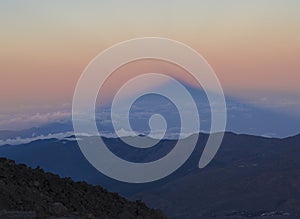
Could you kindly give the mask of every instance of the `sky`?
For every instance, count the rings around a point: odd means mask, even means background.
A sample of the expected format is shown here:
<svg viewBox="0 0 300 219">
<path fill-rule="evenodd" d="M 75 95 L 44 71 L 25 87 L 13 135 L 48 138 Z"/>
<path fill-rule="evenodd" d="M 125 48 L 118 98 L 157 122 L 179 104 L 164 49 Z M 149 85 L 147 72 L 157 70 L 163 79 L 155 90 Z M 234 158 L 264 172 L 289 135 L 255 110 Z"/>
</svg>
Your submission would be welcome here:
<svg viewBox="0 0 300 219">
<path fill-rule="evenodd" d="M 139 37 L 165 37 L 182 42 L 193 48 L 205 58 L 215 71 L 227 95 L 236 97 L 261 107 L 265 107 L 295 116 L 300 114 L 300 0 L 256 0 L 240 1 L 236 0 L 222 1 L 209 0 L 205 1 L 194 0 L 178 1 L 141 0 L 137 1 L 71 1 L 61 0 L 29 1 L 16 0 L 6 1 L 0 0 L 0 25 L 1 29 L 0 46 L 0 129 L 20 129 L 33 124 L 69 117 L 75 86 L 82 72 L 90 61 L 103 50 L 119 42 Z"/>
</svg>

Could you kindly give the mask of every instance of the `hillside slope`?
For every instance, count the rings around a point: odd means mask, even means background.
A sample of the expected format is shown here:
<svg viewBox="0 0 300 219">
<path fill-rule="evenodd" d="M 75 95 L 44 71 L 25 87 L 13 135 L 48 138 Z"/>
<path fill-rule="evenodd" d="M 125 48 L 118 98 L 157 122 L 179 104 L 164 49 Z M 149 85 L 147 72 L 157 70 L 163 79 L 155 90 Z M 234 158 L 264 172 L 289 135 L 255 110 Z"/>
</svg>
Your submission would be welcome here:
<svg viewBox="0 0 300 219">
<path fill-rule="evenodd" d="M 283 139 L 271 139 L 245 135 L 237 135 L 228 133 L 224 139 L 223 144 L 215 158 L 207 168 L 203 169 L 194 169 L 189 173 L 181 177 L 166 183 L 161 187 L 157 187 L 133 196 L 133 199 L 140 199 L 151 206 L 161 209 L 172 218 L 222 218 L 231 219 L 242 218 L 287 219 L 300 219 L 300 135 Z M 194 154 L 201 154 L 201 150 L 197 148 Z M 192 163 L 189 167 L 193 167 Z"/>
<path fill-rule="evenodd" d="M 0 158 L 0 218 L 41 218 L 58 217 L 81 218 L 166 218 L 160 211 L 147 208 L 146 205 L 139 201 L 131 202 L 115 193 L 111 193 L 99 186 L 92 186 L 84 182 L 74 182 L 69 178 L 61 178 L 57 175 L 50 173 L 45 173 L 42 169 L 38 168 L 32 169 L 23 164 L 16 165 L 14 161 L 3 158 Z"/>
</svg>

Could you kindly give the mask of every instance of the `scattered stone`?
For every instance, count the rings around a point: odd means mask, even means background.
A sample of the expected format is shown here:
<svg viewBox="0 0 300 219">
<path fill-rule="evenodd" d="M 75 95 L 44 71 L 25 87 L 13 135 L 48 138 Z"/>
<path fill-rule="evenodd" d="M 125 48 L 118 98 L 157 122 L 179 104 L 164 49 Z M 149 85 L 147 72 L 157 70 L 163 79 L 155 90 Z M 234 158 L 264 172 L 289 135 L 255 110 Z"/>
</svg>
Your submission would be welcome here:
<svg viewBox="0 0 300 219">
<path fill-rule="evenodd" d="M 15 162 L 4 158 L 0 158 L 0 219 L 5 218 L 21 218 L 19 219 L 48 218 L 100 218 L 102 219 L 119 218 L 163 219 L 167 217 L 159 210 L 149 209 L 142 201 L 131 202 L 120 196 L 116 193 L 111 193 L 99 186 L 93 186 L 83 182 L 75 182 L 68 178 L 61 178 L 57 175 L 50 173 L 45 173 L 40 167 L 33 169 L 27 167 L 23 164 L 16 165 Z"/>
<path fill-rule="evenodd" d="M 56 203 L 50 204 L 49 209 L 49 213 L 57 216 L 62 216 L 62 215 L 64 216 L 68 214 L 68 210 L 62 203 L 58 202 Z"/>
</svg>

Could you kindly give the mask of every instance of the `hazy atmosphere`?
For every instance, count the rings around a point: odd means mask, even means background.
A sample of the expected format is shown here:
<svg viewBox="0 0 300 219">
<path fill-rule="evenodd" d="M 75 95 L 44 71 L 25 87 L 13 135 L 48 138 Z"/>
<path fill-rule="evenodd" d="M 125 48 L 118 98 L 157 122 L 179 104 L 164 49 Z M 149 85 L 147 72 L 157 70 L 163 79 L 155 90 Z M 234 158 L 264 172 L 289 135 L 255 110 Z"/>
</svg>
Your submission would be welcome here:
<svg viewBox="0 0 300 219">
<path fill-rule="evenodd" d="M 1 1 L 0 13 L 1 33 L 0 70 L 1 76 L 0 93 L 1 105 L 0 124 L 8 129 L 20 129 L 38 125 L 55 120 L 65 119 L 70 116 L 72 97 L 77 80 L 88 63 L 100 52 L 116 43 L 133 38 L 148 36 L 165 37 L 180 41 L 194 48 L 205 58 L 215 71 L 227 95 L 233 96 L 257 106 L 285 113 L 293 117 L 299 115 L 300 105 L 299 93 L 300 71 L 299 61 L 300 53 L 300 26 L 299 1 L 228 1 L 224 2 L 212 1 L 174 1 L 170 2 L 152 1 L 134 1 L 130 4 L 120 1 L 111 1 L 104 3 L 100 1 L 92 1 L 88 3 L 81 1 Z"/>
</svg>

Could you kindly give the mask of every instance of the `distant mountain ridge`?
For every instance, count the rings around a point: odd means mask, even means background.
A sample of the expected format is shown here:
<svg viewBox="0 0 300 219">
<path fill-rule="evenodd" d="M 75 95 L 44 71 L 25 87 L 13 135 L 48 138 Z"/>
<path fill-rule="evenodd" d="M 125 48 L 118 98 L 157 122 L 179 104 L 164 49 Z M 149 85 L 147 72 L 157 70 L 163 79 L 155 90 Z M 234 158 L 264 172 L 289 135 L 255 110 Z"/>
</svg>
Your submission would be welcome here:
<svg viewBox="0 0 300 219">
<path fill-rule="evenodd" d="M 200 134 L 196 148 L 187 162 L 173 174 L 157 182 L 142 184 L 132 184 L 124 183 L 111 179 L 100 173 L 93 167 L 88 162 L 81 153 L 76 141 L 67 139 L 59 140 L 55 139 L 39 140 L 27 144 L 14 146 L 8 145 L 0 147 L 0 156 L 7 157 L 15 160 L 19 163 L 25 163 L 33 167 L 39 166 L 46 170 L 65 176 L 71 177 L 75 180 L 83 180 L 96 185 L 100 185 L 109 190 L 114 191 L 134 200 L 141 199 L 151 206 L 165 211 L 170 217 L 179 218 L 222 218 L 226 215 L 226 218 L 245 218 L 249 217 L 258 218 L 271 214 L 268 218 L 288 217 L 293 218 L 300 216 L 300 167 L 300 135 L 293 136 L 286 138 L 271 138 L 226 132 L 221 146 L 216 156 L 206 168 L 198 170 L 198 163 L 208 136 L 207 134 Z M 103 138 L 109 147 L 116 155 L 135 162 L 147 162 L 158 159 L 168 153 L 175 144 L 176 140 L 162 140 L 157 147 L 149 148 L 145 153 L 139 149 L 128 148 L 119 138 Z"/>
<path fill-rule="evenodd" d="M 53 134 L 64 133 L 73 130 L 72 124 L 70 123 L 50 123 L 48 124 L 42 125 L 38 127 L 34 127 L 26 129 L 13 131 L 11 130 L 0 130 L 0 140 L 14 139 L 19 138 L 31 138 L 44 135 L 45 136 Z"/>
</svg>

